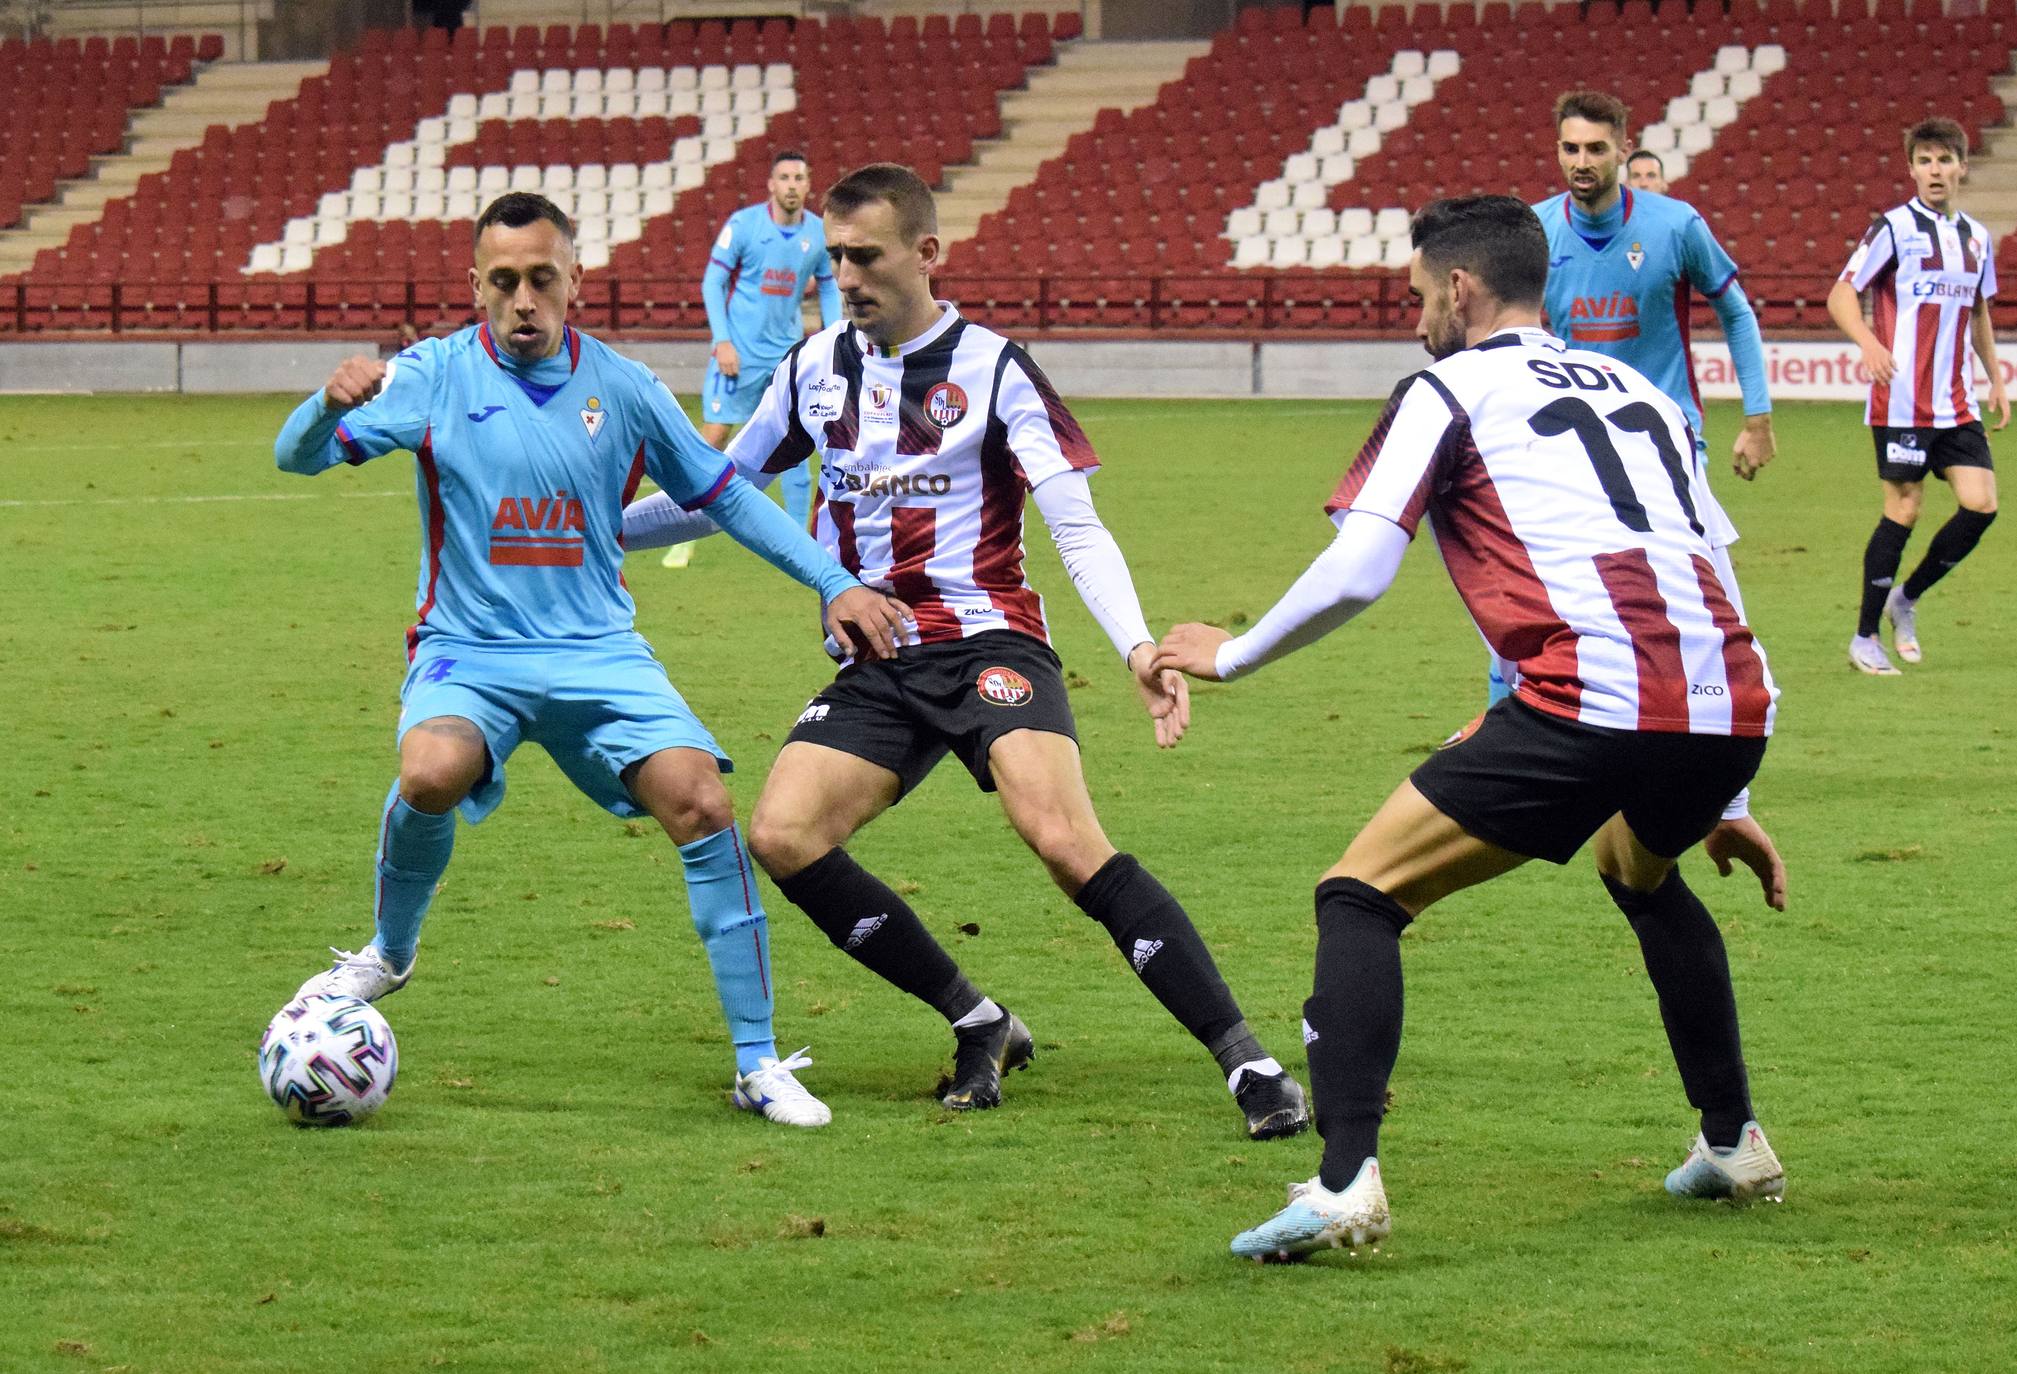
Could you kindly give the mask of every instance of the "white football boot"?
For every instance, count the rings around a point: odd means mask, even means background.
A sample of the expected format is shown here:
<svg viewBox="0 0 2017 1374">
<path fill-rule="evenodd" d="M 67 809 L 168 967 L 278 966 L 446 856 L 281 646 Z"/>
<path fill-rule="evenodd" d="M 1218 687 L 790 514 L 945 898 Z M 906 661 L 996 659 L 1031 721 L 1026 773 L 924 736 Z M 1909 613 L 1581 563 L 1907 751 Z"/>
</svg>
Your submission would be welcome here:
<svg viewBox="0 0 2017 1374">
<path fill-rule="evenodd" d="M 1900 671 L 1891 661 L 1882 644 L 1876 636 L 1859 636 L 1852 637 L 1848 651 L 1849 662 L 1855 669 L 1870 675 L 1900 675 Z"/>
<path fill-rule="evenodd" d="M 1665 1189 L 1675 1197 L 1725 1199 L 1741 1203 L 1761 1199 L 1773 1202 L 1782 1202 L 1785 1183 L 1783 1167 L 1755 1119 L 1744 1124 L 1738 1145 L 1727 1150 L 1713 1149 L 1699 1133 L 1684 1162 L 1665 1177 Z"/>
<path fill-rule="evenodd" d="M 1892 645 L 1899 659 L 1907 664 L 1919 664 L 1922 660 L 1922 654 L 1916 631 L 1916 602 L 1905 597 L 1901 588 L 1894 587 L 1886 598 L 1883 614 L 1892 624 Z"/>
<path fill-rule="evenodd" d="M 330 969 L 312 976 L 302 984 L 295 997 L 300 998 L 314 995 L 355 997 L 366 1002 L 373 1002 L 402 988 L 410 978 L 417 964 L 417 959 L 402 973 L 396 973 L 375 944 L 369 944 L 354 953 L 331 948 L 335 961 Z"/>
<path fill-rule="evenodd" d="M 814 1063 L 807 1055 L 808 1046 L 782 1060 L 767 1056 L 761 1059 L 756 1070 L 736 1078 L 733 1095 L 734 1104 L 745 1111 L 759 1112 L 769 1120 L 783 1124 L 807 1128 L 824 1126 L 832 1120 L 831 1110 L 801 1085 L 794 1076 L 795 1071 L 809 1067 Z"/>
<path fill-rule="evenodd" d="M 1347 1189 L 1335 1193 L 1324 1187 L 1320 1177 L 1289 1185 L 1287 1206 L 1269 1220 L 1233 1238 L 1230 1249 L 1234 1255 L 1262 1262 L 1292 1260 L 1328 1248 L 1350 1249 L 1388 1237 L 1391 1227 L 1390 1212 L 1377 1160 L 1368 1158 Z"/>
</svg>

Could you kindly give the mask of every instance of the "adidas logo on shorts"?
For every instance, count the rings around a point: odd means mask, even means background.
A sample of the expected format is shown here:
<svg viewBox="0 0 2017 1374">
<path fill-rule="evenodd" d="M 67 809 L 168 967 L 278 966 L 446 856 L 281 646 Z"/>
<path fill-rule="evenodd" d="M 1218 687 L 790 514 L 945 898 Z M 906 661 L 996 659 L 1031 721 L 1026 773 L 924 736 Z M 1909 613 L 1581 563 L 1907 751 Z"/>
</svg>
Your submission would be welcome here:
<svg viewBox="0 0 2017 1374">
<path fill-rule="evenodd" d="M 856 922 L 845 942 L 844 948 L 850 950 L 857 948 L 888 920 L 888 915 L 884 913 Z"/>
<path fill-rule="evenodd" d="M 1163 946 L 1162 940 L 1142 940 L 1138 939 L 1134 943 L 1131 961 L 1134 969 L 1139 973 Z"/>
</svg>

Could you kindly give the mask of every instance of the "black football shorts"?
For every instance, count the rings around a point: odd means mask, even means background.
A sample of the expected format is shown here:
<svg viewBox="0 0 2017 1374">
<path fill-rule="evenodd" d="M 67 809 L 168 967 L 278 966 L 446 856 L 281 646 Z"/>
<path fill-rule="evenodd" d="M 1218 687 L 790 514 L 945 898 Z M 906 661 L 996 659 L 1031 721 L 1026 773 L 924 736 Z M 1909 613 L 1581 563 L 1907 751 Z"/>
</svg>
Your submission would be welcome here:
<svg viewBox="0 0 2017 1374">
<path fill-rule="evenodd" d="M 1640 843 L 1661 857 L 1677 857 L 1712 831 L 1729 801 L 1748 784 L 1763 759 L 1766 739 L 1608 729 L 1559 718 L 1509 696 L 1487 712 L 1476 730 L 1433 754 L 1410 775 L 1415 788 L 1469 834 L 1520 854 L 1564 865 L 1612 816 L 1622 813 Z"/>
<path fill-rule="evenodd" d="M 1046 643 L 1014 630 L 991 630 L 963 640 L 905 647 L 895 660 L 855 662 L 846 667 L 803 711 L 787 737 L 847 752 L 896 773 L 904 795 L 918 785 L 946 753 L 956 754 L 984 792 L 995 790 L 987 752 L 996 739 L 1018 729 L 1032 729 L 1077 738 L 1059 659 Z"/>
<path fill-rule="evenodd" d="M 1897 482 L 1921 482 L 1929 475 L 1943 477 L 1949 467 L 1977 467 L 1993 470 L 1993 460 L 1983 425 L 1978 421 L 1955 427 L 1937 428 L 1872 427 L 1879 478 Z"/>
</svg>

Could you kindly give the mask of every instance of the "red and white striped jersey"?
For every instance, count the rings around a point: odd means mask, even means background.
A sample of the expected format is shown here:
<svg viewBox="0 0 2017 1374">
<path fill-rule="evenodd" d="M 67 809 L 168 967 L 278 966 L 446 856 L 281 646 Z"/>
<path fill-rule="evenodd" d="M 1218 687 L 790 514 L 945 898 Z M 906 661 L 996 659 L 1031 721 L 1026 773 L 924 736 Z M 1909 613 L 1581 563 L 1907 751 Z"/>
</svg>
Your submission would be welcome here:
<svg viewBox="0 0 2017 1374">
<path fill-rule="evenodd" d="M 1971 376 L 1970 333 L 1975 310 L 1994 297 L 1997 289 L 1991 237 L 1981 222 L 1963 213 L 1940 215 L 1916 197 L 1879 217 L 1864 236 L 1839 277 L 1871 297 L 1872 330 L 1890 349 L 1899 367 L 1890 383 L 1872 383 L 1865 421 L 1872 426 L 1948 428 L 1977 420 Z"/>
<path fill-rule="evenodd" d="M 892 351 L 878 348 L 849 323 L 838 324 L 802 340 L 778 366 L 758 410 L 729 447 L 742 468 L 785 472 L 818 450 L 823 460 L 811 527 L 814 537 L 865 584 L 900 598 L 914 609 L 921 642 L 948 641 L 1007 627 L 1049 642 L 1042 601 L 1024 577 L 1024 495 L 1053 475 L 1100 466 L 1092 447 L 1042 371 L 1019 346 L 940 303 L 944 313 L 930 331 Z"/>
<path fill-rule="evenodd" d="M 1517 695 L 1538 709 L 1594 726 L 1652 732 L 1755 736 L 1770 734 L 1777 694 L 1760 647 L 1736 608 L 1741 600 L 1718 579 L 1704 527 L 1708 488 L 1681 412 L 1654 384 L 1622 362 L 1567 346 L 1537 327 L 1505 330 L 1402 381 L 1326 509 L 1370 511 L 1413 533 L 1425 514 L 1456 589 L 1493 653 L 1518 668 Z"/>
</svg>

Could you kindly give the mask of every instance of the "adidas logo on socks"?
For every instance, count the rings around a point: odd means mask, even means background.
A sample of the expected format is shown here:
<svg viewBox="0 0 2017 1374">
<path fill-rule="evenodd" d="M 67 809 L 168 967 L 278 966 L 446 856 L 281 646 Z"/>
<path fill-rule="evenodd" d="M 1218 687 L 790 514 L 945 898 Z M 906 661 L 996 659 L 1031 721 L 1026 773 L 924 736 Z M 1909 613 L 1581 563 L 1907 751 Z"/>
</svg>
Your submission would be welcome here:
<svg viewBox="0 0 2017 1374">
<path fill-rule="evenodd" d="M 844 948 L 851 950 L 856 948 L 866 941 L 869 937 L 887 921 L 888 915 L 884 913 L 857 922 L 845 942 Z"/>
<path fill-rule="evenodd" d="M 1134 969 L 1138 974 L 1163 946 L 1162 940 L 1144 940 L 1138 939 L 1134 943 L 1131 961 Z"/>
</svg>

